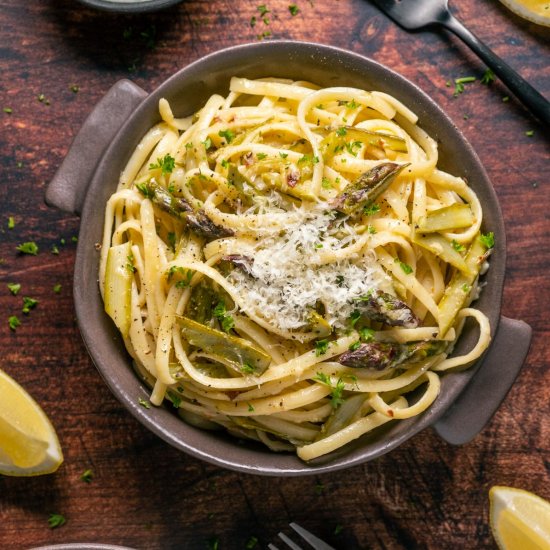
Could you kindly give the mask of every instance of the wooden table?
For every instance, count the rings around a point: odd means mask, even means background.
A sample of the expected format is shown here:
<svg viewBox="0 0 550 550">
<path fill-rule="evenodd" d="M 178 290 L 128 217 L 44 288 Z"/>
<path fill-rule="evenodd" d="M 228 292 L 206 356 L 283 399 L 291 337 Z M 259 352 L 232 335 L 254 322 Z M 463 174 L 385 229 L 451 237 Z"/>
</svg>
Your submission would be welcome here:
<svg viewBox="0 0 550 550">
<path fill-rule="evenodd" d="M 548 131 L 539 126 L 497 81 L 487 87 L 476 81 L 457 98 L 445 82 L 468 75 L 481 77 L 485 68 L 457 39 L 442 33 L 406 34 L 365 0 L 298 0 L 299 13 L 292 17 L 286 0 L 268 0 L 269 25 L 262 22 L 256 3 L 242 0 L 189 0 L 160 13 L 138 16 L 119 16 L 93 11 L 71 0 L 2 0 L 0 12 L 1 108 L 0 258 L 1 366 L 35 396 L 55 424 L 66 458 L 57 474 L 35 478 L 0 478 L 0 549 L 25 548 L 50 543 L 95 541 L 139 548 L 241 549 L 256 536 L 263 549 L 289 521 L 297 521 L 339 548 L 494 548 L 488 521 L 488 489 L 495 484 L 523 487 L 550 499 L 550 373 L 550 252 Z M 187 63 L 228 45 L 255 41 L 268 31 L 271 39 L 287 38 L 323 42 L 370 56 L 411 79 L 442 105 L 477 150 L 497 190 L 507 226 L 508 267 L 503 314 L 529 323 L 535 331 L 531 351 L 516 384 L 486 429 L 471 443 L 458 448 L 442 442 L 430 429 L 383 458 L 349 470 L 319 477 L 278 479 L 257 477 L 226 471 L 180 453 L 144 429 L 114 399 L 90 361 L 75 322 L 71 287 L 79 220 L 46 207 L 43 193 L 89 110 L 118 78 L 129 78 L 149 91 Z M 494 0 L 465 0 L 451 3 L 461 19 L 546 96 L 550 95 L 549 33 L 516 17 Z M 16 245 L 34 240 L 40 248 L 39 256 L 17 255 Z M 21 296 L 31 296 L 40 302 L 28 315 L 21 314 Z M 51 513 L 63 514 L 67 524 L 53 530 L 47 525 Z M 15 331 L 8 329 L 8 316 L 17 314 L 23 324 Z M 12 297 L 5 284 L 20 282 L 21 294 Z M 80 478 L 87 468 L 94 472 L 90 484 Z M 15 228 L 8 229 L 8 217 L 15 218 Z"/>
</svg>

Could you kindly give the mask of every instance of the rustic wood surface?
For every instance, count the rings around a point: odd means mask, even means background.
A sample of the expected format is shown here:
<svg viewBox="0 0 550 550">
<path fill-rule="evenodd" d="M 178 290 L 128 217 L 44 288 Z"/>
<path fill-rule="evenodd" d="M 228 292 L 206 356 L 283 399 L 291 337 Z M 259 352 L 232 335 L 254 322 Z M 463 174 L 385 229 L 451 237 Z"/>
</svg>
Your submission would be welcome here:
<svg viewBox="0 0 550 550">
<path fill-rule="evenodd" d="M 498 81 L 487 87 L 476 82 L 456 99 L 446 82 L 462 75 L 482 76 L 485 67 L 459 42 L 443 32 L 405 33 L 365 0 L 296 0 L 300 12 L 292 17 L 288 0 L 268 0 L 270 23 L 248 24 L 260 2 L 240 0 L 189 0 L 160 13 L 136 16 L 113 15 L 88 9 L 73 0 L 0 0 L 0 106 L 13 112 L 0 111 L 2 180 L 0 184 L 0 366 L 36 397 L 55 425 L 66 457 L 57 474 L 34 478 L 0 478 L 0 549 L 16 549 L 65 542 L 102 542 L 142 549 L 252 548 L 252 537 L 259 539 L 256 548 L 264 548 L 289 521 L 298 521 L 339 549 L 495 548 L 488 524 L 488 489 L 495 484 L 517 486 L 550 498 L 550 300 L 550 197 L 548 133 L 512 98 Z M 51 179 L 85 117 L 110 86 L 120 78 L 129 78 L 148 91 L 189 62 L 228 45 L 255 41 L 268 30 L 272 39 L 288 38 L 327 43 L 370 56 L 411 79 L 442 105 L 477 150 L 498 193 L 507 227 L 508 267 L 502 314 L 528 322 L 535 330 L 530 355 L 515 385 L 489 425 L 468 445 L 453 448 L 428 429 L 382 459 L 340 473 L 302 478 L 263 478 L 226 471 L 182 454 L 148 432 L 114 399 L 91 363 L 76 326 L 71 287 L 79 220 L 47 207 L 43 201 L 45 185 Z M 460 18 L 548 98 L 550 94 L 549 31 L 519 19 L 495 0 L 464 0 L 450 3 Z M 19 255 L 15 246 L 33 240 L 41 247 L 38 256 Z M 22 295 L 40 300 L 28 316 L 21 313 Z M 51 513 L 64 514 L 67 524 L 53 530 L 47 524 Z M 8 316 L 16 314 L 23 322 L 15 332 L 8 328 Z M 20 295 L 13 297 L 5 285 L 11 281 L 22 284 Z M 80 479 L 87 468 L 95 473 L 90 484 Z M 15 217 L 15 228 L 8 229 L 8 216 Z M 60 254 L 50 253 L 55 244 Z"/>
</svg>

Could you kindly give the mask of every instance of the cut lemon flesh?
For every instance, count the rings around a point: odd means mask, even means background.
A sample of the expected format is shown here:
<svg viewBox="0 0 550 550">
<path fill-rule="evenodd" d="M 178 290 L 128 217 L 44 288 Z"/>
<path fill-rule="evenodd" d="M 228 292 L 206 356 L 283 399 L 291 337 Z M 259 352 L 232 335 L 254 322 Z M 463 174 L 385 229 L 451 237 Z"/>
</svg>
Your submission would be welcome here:
<svg viewBox="0 0 550 550">
<path fill-rule="evenodd" d="M 43 410 L 25 390 L 4 372 L 0 369 L 0 475 L 25 476 L 45 474 L 54 472 L 63 461 L 63 456 L 55 430 Z"/>
<path fill-rule="evenodd" d="M 500 548 L 504 550 L 550 550 L 550 503 L 530 492 L 515 488 L 500 486 L 493 486 L 489 492 L 490 506 L 490 519 L 492 531 L 495 539 Z"/>
</svg>

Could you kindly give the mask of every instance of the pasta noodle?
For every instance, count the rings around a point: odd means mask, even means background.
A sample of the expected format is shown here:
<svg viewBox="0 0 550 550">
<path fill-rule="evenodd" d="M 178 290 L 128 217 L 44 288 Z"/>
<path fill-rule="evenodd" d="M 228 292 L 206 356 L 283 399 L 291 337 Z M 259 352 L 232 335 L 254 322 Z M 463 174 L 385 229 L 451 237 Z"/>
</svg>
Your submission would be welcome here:
<svg viewBox="0 0 550 550">
<path fill-rule="evenodd" d="M 152 387 L 151 402 L 157 406 L 169 399 L 185 421 L 206 428 L 224 428 L 234 435 L 255 440 L 276 451 L 293 450 L 305 461 L 321 457 L 386 423 L 416 416 L 427 410 L 439 394 L 441 372 L 471 364 L 489 346 L 490 324 L 482 312 L 469 306 L 481 290 L 478 281 L 492 247 L 492 234 L 481 235 L 482 211 L 477 196 L 464 180 L 439 170 L 437 143 L 416 125 L 416 115 L 389 94 L 342 87 L 320 89 L 311 83 L 274 79 L 249 80 L 234 77 L 227 97 L 213 95 L 196 115 L 176 119 L 166 99 L 159 102 L 161 120 L 142 139 L 122 173 L 117 189 L 107 202 L 99 279 L 106 310 L 119 329 L 138 373 Z M 478 342 L 466 356 L 448 358 L 468 316 L 480 324 Z"/>
</svg>

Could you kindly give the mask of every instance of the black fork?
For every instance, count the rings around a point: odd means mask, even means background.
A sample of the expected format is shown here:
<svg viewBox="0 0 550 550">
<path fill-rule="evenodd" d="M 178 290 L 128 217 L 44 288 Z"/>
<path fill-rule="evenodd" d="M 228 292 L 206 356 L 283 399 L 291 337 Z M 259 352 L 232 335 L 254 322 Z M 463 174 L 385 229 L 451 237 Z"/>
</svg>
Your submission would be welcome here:
<svg viewBox="0 0 550 550">
<path fill-rule="evenodd" d="M 472 49 L 514 94 L 545 126 L 550 125 L 550 103 L 524 79 L 480 40 L 449 12 L 448 0 L 374 0 L 375 4 L 393 20 L 407 30 L 418 30 L 432 26 L 441 26 L 451 31 Z"/>
</svg>

